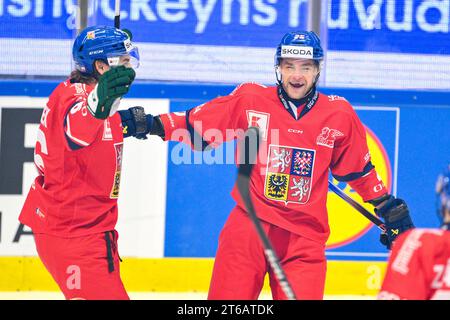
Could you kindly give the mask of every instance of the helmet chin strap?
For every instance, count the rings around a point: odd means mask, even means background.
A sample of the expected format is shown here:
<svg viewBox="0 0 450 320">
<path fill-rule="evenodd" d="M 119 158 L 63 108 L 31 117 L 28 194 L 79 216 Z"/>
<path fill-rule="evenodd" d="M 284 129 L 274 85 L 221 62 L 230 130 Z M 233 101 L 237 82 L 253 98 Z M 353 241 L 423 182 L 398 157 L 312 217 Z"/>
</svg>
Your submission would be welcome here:
<svg viewBox="0 0 450 320">
<path fill-rule="evenodd" d="M 277 65 L 276 67 L 275 65 L 275 70 L 277 85 L 281 85 L 282 83 L 281 74 L 279 65 Z"/>
</svg>

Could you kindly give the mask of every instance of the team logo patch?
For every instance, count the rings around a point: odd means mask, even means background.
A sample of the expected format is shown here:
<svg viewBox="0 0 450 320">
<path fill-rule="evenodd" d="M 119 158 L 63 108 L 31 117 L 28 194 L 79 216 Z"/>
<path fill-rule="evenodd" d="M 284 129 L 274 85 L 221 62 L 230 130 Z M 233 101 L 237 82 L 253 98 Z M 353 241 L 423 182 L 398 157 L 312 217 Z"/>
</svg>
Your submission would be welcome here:
<svg viewBox="0 0 450 320">
<path fill-rule="evenodd" d="M 250 110 L 246 110 L 247 118 L 249 127 L 255 127 L 259 128 L 261 135 L 261 136 L 263 140 L 267 140 L 268 129 L 269 127 L 270 115 L 271 114 L 262 112 Z"/>
<path fill-rule="evenodd" d="M 333 148 L 336 138 L 344 135 L 343 133 L 338 130 L 334 129 L 331 129 L 327 127 L 325 127 L 321 130 L 321 134 L 317 137 L 316 141 L 317 145 L 319 145 L 324 146 L 329 148 Z"/>
<path fill-rule="evenodd" d="M 95 39 L 95 31 L 89 31 L 91 32 L 87 32 L 87 39 Z"/>
<path fill-rule="evenodd" d="M 104 121 L 104 127 L 102 139 L 104 141 L 113 140 L 112 132 L 109 120 L 107 119 L 105 120 Z"/>
<path fill-rule="evenodd" d="M 265 184 L 265 197 L 272 200 L 282 201 L 286 203 L 291 202 L 305 204 L 309 199 L 311 191 L 315 154 L 315 150 L 295 148 L 286 146 L 269 145 L 269 156 L 267 166 Z"/>
<path fill-rule="evenodd" d="M 329 101 L 348 101 L 343 97 L 335 95 L 329 95 L 328 97 Z"/>
<path fill-rule="evenodd" d="M 113 199 L 117 199 L 119 195 L 120 184 L 121 172 L 122 161 L 123 147 L 123 143 L 119 143 L 114 145 L 116 156 L 116 170 L 114 176 L 113 186 L 110 194 L 110 198 Z"/>
</svg>

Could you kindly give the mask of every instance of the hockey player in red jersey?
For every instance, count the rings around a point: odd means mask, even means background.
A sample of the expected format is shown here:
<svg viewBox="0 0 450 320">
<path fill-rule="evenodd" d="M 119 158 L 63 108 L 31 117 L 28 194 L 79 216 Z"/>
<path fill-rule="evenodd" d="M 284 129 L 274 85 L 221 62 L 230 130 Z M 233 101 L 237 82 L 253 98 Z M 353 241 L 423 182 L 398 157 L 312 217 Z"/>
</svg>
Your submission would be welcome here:
<svg viewBox="0 0 450 320">
<path fill-rule="evenodd" d="M 301 299 L 323 299 L 326 270 L 325 245 L 330 233 L 326 206 L 329 169 L 337 180 L 349 183 L 365 200 L 377 207 L 376 213 L 385 219 L 388 231 L 382 238 L 382 242 L 389 248 L 396 235 L 413 226 L 405 202 L 390 195 L 374 169 L 366 142 L 366 132 L 351 105 L 343 97 L 322 95 L 316 88 L 323 54 L 319 39 L 314 32 L 288 32 L 282 39 L 276 50 L 275 63 L 277 86 L 267 87 L 252 83 L 246 83 L 237 87 L 230 95 L 214 99 L 183 113 L 177 112 L 155 116 L 143 114 L 143 108 L 135 107 L 120 112 L 127 134 L 142 139 L 148 134 L 159 135 L 165 140 L 175 140 L 187 142 L 197 149 L 204 149 L 228 140 L 239 139 L 249 126 L 259 126 L 262 138 L 260 154 L 251 176 L 250 193 L 256 210 L 266 232 L 273 245 L 297 297 Z M 274 299 L 285 299 L 284 295 L 266 261 L 262 244 L 250 219 L 245 210 L 245 206 L 235 187 L 231 193 L 237 204 L 230 214 L 220 236 L 208 297 L 210 299 L 257 299 L 262 288 L 265 274 L 269 272 L 272 294 Z"/>
<path fill-rule="evenodd" d="M 117 246 L 118 233 L 115 229 L 118 214 L 117 203 L 121 173 L 123 136 L 120 116 L 116 113 L 121 97 L 127 93 L 135 77 L 133 65 L 139 58 L 137 48 L 130 43 L 130 35 L 114 27 L 88 27 L 76 37 L 73 46 L 73 58 L 77 67 L 67 80 L 59 84 L 50 96 L 41 117 L 34 154 L 35 163 L 39 174 L 31 186 L 19 218 L 21 222 L 32 229 L 39 256 L 67 299 L 129 299 L 120 278 Z"/>
<path fill-rule="evenodd" d="M 390 255 L 386 273 L 378 299 L 383 300 L 396 300 L 400 299 L 417 300 L 450 300 L 450 164 L 446 171 L 438 177 L 436 185 L 436 192 L 438 199 L 438 216 L 441 221 L 441 229 L 435 229 L 417 228 L 406 232 L 397 238 Z"/>
</svg>

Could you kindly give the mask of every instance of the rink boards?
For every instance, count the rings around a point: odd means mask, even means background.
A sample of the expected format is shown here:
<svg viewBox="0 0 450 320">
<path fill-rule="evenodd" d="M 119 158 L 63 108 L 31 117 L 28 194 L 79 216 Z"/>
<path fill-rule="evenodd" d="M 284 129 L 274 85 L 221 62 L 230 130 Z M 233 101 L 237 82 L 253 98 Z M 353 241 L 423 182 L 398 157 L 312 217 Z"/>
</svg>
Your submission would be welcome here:
<svg viewBox="0 0 450 320">
<path fill-rule="evenodd" d="M 229 194 L 236 176 L 236 166 L 227 160 L 232 153 L 234 145 L 224 146 L 222 158 L 224 163 L 218 164 L 217 154 L 203 154 L 185 149 L 174 143 L 165 143 L 155 136 L 145 141 L 125 140 L 118 230 L 120 234 L 119 250 L 124 259 L 122 270 L 127 289 L 134 291 L 173 291 L 206 290 L 208 284 L 219 233 L 234 203 Z M 407 201 L 416 226 L 433 227 L 438 225 L 435 213 L 434 183 L 437 175 L 450 160 L 450 138 L 448 128 L 450 94 L 443 92 L 429 92 L 326 88 L 323 93 L 343 96 L 352 103 L 361 119 L 368 128 L 385 167 L 383 171 L 388 177 L 391 192 Z M 0 91 L 0 263 L 2 273 L 0 280 L 0 290 L 56 289 L 38 260 L 29 230 L 20 226 L 17 220 L 25 195 L 35 175 L 32 161 L 36 130 L 46 98 L 58 82 L 2 81 Z M 378 242 L 378 229 L 372 227 L 362 218 L 330 195 L 330 223 L 332 234 L 327 254 L 329 261 L 327 284 L 327 294 L 375 294 L 384 271 L 387 252 Z M 142 104 L 148 113 L 158 114 L 169 111 L 179 111 L 194 107 L 216 96 L 228 94 L 234 88 L 228 85 L 139 83 L 134 86 L 120 108 Z M 340 184 L 348 193 L 353 194 L 345 185 Z"/>
</svg>

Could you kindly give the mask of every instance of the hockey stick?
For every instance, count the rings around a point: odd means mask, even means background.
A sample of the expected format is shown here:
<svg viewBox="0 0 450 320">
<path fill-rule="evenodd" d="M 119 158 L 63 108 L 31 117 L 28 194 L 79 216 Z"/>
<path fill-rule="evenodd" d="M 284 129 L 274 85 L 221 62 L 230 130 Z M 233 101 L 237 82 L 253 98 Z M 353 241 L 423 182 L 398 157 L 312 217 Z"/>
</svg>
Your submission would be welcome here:
<svg viewBox="0 0 450 320">
<path fill-rule="evenodd" d="M 253 167 L 253 162 L 255 162 L 258 153 L 260 141 L 259 129 L 255 127 L 250 127 L 245 134 L 242 148 L 240 148 L 240 159 L 241 159 L 238 171 L 237 186 L 240 194 L 244 202 L 251 219 L 255 226 L 258 234 L 264 246 L 264 252 L 275 275 L 282 289 L 288 300 L 296 300 L 295 294 L 289 282 L 270 241 L 264 231 L 254 208 L 250 195 L 249 189 L 250 181 L 250 177 Z M 250 142 L 256 143 L 252 149 L 250 143 Z"/>
<path fill-rule="evenodd" d="M 381 230 L 386 233 L 386 229 L 384 223 L 378 218 L 372 214 L 361 205 L 346 194 L 339 188 L 336 186 L 330 181 L 328 181 L 329 183 L 329 189 L 331 190 L 344 200 L 360 213 L 368 219 L 374 224 Z"/>
<path fill-rule="evenodd" d="M 120 29 L 120 0 L 115 0 L 115 9 L 114 26 L 115 28 Z"/>
</svg>

